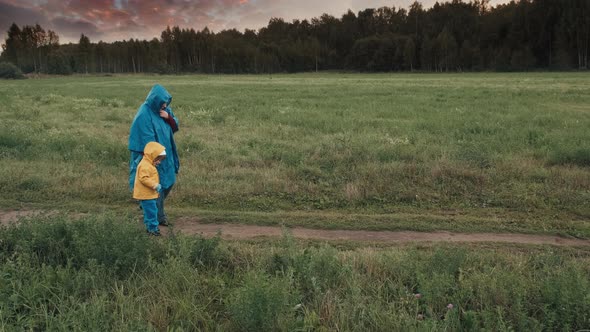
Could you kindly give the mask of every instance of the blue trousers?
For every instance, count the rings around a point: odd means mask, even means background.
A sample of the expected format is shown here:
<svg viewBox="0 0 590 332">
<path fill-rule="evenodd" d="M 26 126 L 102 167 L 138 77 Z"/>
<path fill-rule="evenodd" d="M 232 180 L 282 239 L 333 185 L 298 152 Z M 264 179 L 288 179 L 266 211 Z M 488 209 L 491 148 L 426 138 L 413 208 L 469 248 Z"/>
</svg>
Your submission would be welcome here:
<svg viewBox="0 0 590 332">
<path fill-rule="evenodd" d="M 172 187 L 172 186 L 169 187 L 164 189 L 164 187 L 160 193 L 156 203 L 157 205 L 157 218 L 158 222 L 162 222 L 167 221 L 167 217 L 165 213 L 164 206 L 164 202 L 167 197 L 171 191 Z"/>
<path fill-rule="evenodd" d="M 153 199 L 149 200 L 141 200 L 140 203 L 141 204 L 144 216 L 144 223 L 148 232 L 155 232 L 159 230 L 158 225 L 158 214 L 157 199 Z"/>
</svg>

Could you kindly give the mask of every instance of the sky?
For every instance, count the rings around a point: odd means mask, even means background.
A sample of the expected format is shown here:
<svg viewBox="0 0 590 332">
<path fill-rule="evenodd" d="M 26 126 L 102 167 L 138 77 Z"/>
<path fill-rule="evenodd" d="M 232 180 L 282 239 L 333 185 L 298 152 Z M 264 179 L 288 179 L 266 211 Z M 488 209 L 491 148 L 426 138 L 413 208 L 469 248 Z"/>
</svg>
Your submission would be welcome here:
<svg viewBox="0 0 590 332">
<path fill-rule="evenodd" d="M 206 27 L 215 32 L 225 29 L 235 28 L 241 31 L 247 28 L 256 30 L 267 25 L 271 18 L 278 17 L 290 22 L 294 19 L 310 19 L 326 13 L 339 18 L 349 9 L 356 13 L 360 10 L 385 6 L 407 9 L 414 0 L 259 0 L 165 0 L 161 1 L 149 0 L 27 0 L 0 0 L 0 31 L 5 32 L 14 21 L 18 26 L 40 24 L 43 28 L 55 31 L 60 36 L 60 43 L 77 42 L 83 32 L 93 42 L 103 41 L 110 42 L 118 40 L 159 38 L 161 33 L 168 25 L 200 30 Z M 437 0 L 421 0 L 426 9 Z M 508 2 L 508 0 L 490 0 L 491 5 Z"/>
</svg>

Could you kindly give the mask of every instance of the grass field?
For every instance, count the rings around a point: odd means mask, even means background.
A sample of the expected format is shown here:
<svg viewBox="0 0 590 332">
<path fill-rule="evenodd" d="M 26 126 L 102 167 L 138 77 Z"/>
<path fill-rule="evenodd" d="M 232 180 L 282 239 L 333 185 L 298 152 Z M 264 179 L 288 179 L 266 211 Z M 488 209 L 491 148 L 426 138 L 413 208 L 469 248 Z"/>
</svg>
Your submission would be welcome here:
<svg viewBox="0 0 590 332">
<path fill-rule="evenodd" d="M 128 208 L 131 201 L 126 185 L 128 155 L 126 144 L 130 122 L 154 82 L 164 84 L 174 97 L 172 105 L 179 118 L 181 130 L 176 135 L 182 164 L 179 181 L 170 200 L 171 212 L 203 215 L 204 220 L 296 225 L 328 228 L 499 231 L 566 234 L 589 239 L 590 193 L 590 81 L 586 73 L 483 74 L 411 75 L 312 74 L 260 76 L 156 76 L 72 77 L 3 81 L 0 87 L 0 174 L 0 185 L 6 194 L 0 198 L 1 207 L 34 206 L 77 209 Z"/>
<path fill-rule="evenodd" d="M 193 216 L 204 222 L 227 222 L 340 229 L 547 233 L 590 239 L 590 81 L 586 73 L 482 74 L 414 75 L 310 74 L 261 76 L 167 76 L 57 77 L 0 82 L 0 209 L 51 210 L 51 216 L 0 227 L 0 330 L 69 331 L 137 330 L 174 331 L 572 331 L 590 328 L 590 253 L 587 248 L 485 244 L 420 244 L 387 246 L 346 242 L 329 244 L 292 239 L 287 232 L 282 240 L 227 241 L 173 233 L 158 240 L 146 237 L 137 220 L 138 211 L 127 188 L 128 161 L 127 138 L 130 122 L 154 82 L 164 84 L 174 97 L 172 105 L 181 125 L 176 137 L 181 159 L 181 174 L 167 206 L 173 217 Z"/>
<path fill-rule="evenodd" d="M 475 245 L 402 246 L 375 248 L 346 244 L 337 248 L 328 244 L 298 242 L 288 236 L 278 241 L 232 242 L 179 235 L 156 240 L 141 233 L 137 221 L 106 213 L 69 222 L 58 216 L 51 219 L 36 219 L 0 230 L 0 331 L 376 331 L 580 331 L 590 326 L 590 251 L 566 248 Z"/>
</svg>

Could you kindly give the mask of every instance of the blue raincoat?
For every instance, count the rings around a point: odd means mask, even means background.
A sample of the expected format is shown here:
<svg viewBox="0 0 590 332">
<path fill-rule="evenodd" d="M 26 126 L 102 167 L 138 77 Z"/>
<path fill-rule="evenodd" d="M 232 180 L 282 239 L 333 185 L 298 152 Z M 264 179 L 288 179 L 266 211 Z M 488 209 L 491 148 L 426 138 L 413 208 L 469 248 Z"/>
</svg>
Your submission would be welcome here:
<svg viewBox="0 0 590 332">
<path fill-rule="evenodd" d="M 147 143 L 153 141 L 160 143 L 165 147 L 167 153 L 166 157 L 157 168 L 160 179 L 160 183 L 164 189 L 168 189 L 175 183 L 177 174 L 180 166 L 178 155 L 173 135 L 178 129 L 178 121 L 174 114 L 169 106 L 172 100 L 171 96 L 163 86 L 156 84 L 149 93 L 145 101 L 140 107 L 132 123 L 129 137 L 128 148 L 131 152 L 129 183 L 131 191 L 133 189 L 137 167 L 143 156 L 142 153 Z M 174 128 L 158 115 L 163 102 L 167 104 L 166 110 L 176 123 L 176 128 Z"/>
</svg>

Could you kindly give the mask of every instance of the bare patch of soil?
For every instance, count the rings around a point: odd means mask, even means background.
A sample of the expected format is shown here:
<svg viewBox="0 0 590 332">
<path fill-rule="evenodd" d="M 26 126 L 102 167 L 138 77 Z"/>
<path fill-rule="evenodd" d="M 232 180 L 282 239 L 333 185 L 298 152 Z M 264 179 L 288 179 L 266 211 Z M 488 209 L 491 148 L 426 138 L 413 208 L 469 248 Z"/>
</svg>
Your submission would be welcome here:
<svg viewBox="0 0 590 332">
<path fill-rule="evenodd" d="M 16 222 L 20 219 L 24 218 L 28 218 L 38 216 L 42 216 L 40 215 L 46 216 L 54 212 L 50 212 L 39 210 L 33 210 L 25 209 L 23 210 L 12 210 L 6 211 L 0 210 L 0 225 L 7 225 Z"/>
<path fill-rule="evenodd" d="M 526 244 L 545 244 L 563 246 L 590 246 L 590 240 L 586 240 L 547 235 L 514 234 L 506 233 L 461 233 L 443 232 L 383 231 L 337 230 L 308 229 L 296 227 L 297 228 L 289 228 L 289 232 L 296 238 L 306 239 L 391 243 L 434 242 L 484 242 Z M 231 224 L 204 224 L 193 218 L 180 218 L 174 224 L 173 228 L 184 234 L 200 234 L 206 237 L 212 237 L 220 232 L 223 239 L 250 239 L 258 237 L 281 237 L 284 230 L 280 227 Z"/>
</svg>

